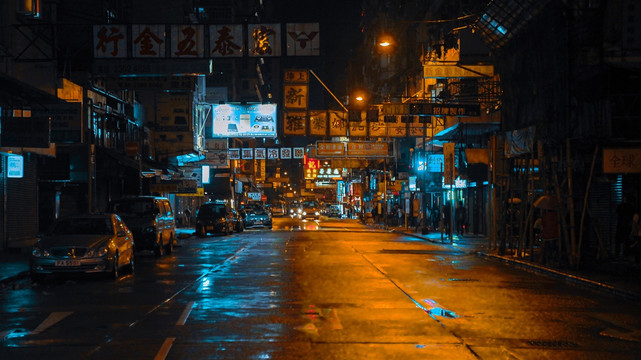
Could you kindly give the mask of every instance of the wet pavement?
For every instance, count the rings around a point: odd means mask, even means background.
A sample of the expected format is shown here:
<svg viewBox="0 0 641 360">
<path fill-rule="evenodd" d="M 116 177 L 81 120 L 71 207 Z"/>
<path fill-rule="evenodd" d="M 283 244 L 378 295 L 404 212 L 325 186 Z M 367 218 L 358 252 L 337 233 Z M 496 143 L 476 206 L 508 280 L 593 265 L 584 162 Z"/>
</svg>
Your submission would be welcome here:
<svg viewBox="0 0 641 360">
<path fill-rule="evenodd" d="M 641 301 L 641 271 L 630 259 L 605 261 L 588 269 L 575 270 L 571 269 L 557 269 L 532 261 L 527 257 L 519 257 L 511 255 L 500 255 L 494 250 L 489 249 L 487 237 L 474 235 L 454 236 L 451 242 L 447 237 L 438 232 L 423 234 L 419 231 L 398 227 L 384 227 L 378 224 L 368 224 L 370 228 L 413 236 L 445 247 L 473 253 L 495 261 L 501 261 L 513 266 L 536 272 L 544 276 L 554 277 L 575 285 L 610 294 L 633 301 Z M 0 287 L 12 286 L 15 280 L 21 279 L 29 276 L 28 249 L 11 249 L 7 251 L 0 251 Z M 194 235 L 194 228 L 180 228 L 178 232 L 178 241 Z M 343 220 L 346 227 L 360 227 L 356 220 Z M 322 225 L 317 227 L 323 229 Z"/>
</svg>

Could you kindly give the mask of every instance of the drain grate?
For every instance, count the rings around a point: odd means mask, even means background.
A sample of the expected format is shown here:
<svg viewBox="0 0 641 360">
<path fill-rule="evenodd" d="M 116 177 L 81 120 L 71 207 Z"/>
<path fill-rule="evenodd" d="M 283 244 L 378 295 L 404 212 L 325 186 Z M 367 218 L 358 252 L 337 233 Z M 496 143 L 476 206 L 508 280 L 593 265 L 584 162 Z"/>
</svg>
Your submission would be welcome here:
<svg viewBox="0 0 641 360">
<path fill-rule="evenodd" d="M 563 340 L 528 340 L 527 343 L 532 346 L 536 347 L 551 348 L 574 348 L 579 346 L 571 341 Z"/>
</svg>

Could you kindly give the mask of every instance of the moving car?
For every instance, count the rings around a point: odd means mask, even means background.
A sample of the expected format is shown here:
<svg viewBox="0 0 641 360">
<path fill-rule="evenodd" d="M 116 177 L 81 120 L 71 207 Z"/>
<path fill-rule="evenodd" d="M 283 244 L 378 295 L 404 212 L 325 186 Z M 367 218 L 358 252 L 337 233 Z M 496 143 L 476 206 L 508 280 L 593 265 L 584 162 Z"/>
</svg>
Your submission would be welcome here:
<svg viewBox="0 0 641 360">
<path fill-rule="evenodd" d="M 203 237 L 210 233 L 232 234 L 234 231 L 239 219 L 238 215 L 234 213 L 229 203 L 225 201 L 213 201 L 202 204 L 199 208 L 196 215 L 196 236 Z"/>
<path fill-rule="evenodd" d="M 108 273 L 114 278 L 119 278 L 121 268 L 128 267 L 132 274 L 134 270 L 134 238 L 131 231 L 118 215 L 112 213 L 95 215 L 77 215 L 58 218 L 52 225 L 49 231 L 41 235 L 32 249 L 30 259 L 30 275 L 34 281 L 41 281 L 47 274 L 66 273 Z"/>
<path fill-rule="evenodd" d="M 109 207 L 109 211 L 118 214 L 124 221 L 133 233 L 137 250 L 153 250 L 157 257 L 162 256 L 164 253 L 171 254 L 176 237 L 176 233 L 174 213 L 168 199 L 163 197 L 149 196 L 135 196 L 112 201 Z"/>
<path fill-rule="evenodd" d="M 248 204 L 244 206 L 245 218 L 245 225 L 247 228 L 261 226 L 259 227 L 263 227 L 272 228 L 272 217 L 271 213 L 267 210 L 260 204 Z"/>
<path fill-rule="evenodd" d="M 320 208 L 318 202 L 314 200 L 307 200 L 302 202 L 302 218 L 305 219 L 320 219 Z"/>
</svg>

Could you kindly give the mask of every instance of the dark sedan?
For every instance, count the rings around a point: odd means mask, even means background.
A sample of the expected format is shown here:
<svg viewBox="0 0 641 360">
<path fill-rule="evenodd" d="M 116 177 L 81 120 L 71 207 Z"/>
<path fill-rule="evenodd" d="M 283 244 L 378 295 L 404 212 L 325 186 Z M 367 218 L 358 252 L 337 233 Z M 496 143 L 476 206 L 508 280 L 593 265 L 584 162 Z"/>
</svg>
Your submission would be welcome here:
<svg viewBox="0 0 641 360">
<path fill-rule="evenodd" d="M 232 234 L 236 228 L 237 216 L 233 211 L 228 203 L 224 202 L 208 202 L 201 205 L 198 210 L 196 216 L 196 236 L 203 237 L 211 233 L 228 234 Z"/>
</svg>

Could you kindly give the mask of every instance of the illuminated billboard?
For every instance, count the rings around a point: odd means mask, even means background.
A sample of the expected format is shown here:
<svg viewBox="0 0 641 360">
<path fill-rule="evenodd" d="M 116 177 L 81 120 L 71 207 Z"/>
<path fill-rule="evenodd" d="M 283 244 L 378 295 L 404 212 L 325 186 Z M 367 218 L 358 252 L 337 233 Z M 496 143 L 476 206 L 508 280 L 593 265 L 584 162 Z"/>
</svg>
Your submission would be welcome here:
<svg viewBox="0 0 641 360">
<path fill-rule="evenodd" d="M 212 106 L 212 137 L 217 138 L 223 137 L 227 138 L 232 137 L 271 137 L 273 138 L 277 136 L 277 108 L 276 104 L 248 104 L 244 105 L 230 104 L 216 104 Z"/>
</svg>

